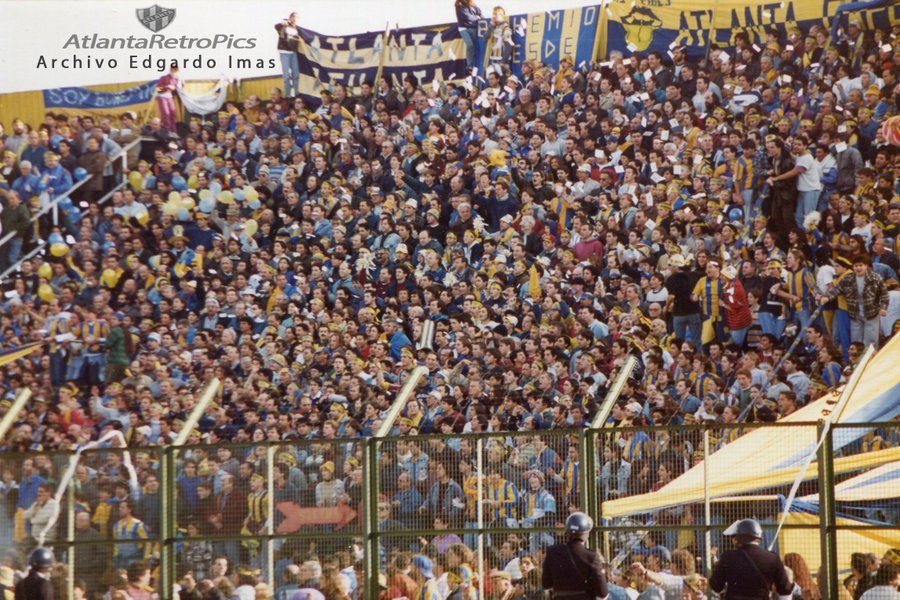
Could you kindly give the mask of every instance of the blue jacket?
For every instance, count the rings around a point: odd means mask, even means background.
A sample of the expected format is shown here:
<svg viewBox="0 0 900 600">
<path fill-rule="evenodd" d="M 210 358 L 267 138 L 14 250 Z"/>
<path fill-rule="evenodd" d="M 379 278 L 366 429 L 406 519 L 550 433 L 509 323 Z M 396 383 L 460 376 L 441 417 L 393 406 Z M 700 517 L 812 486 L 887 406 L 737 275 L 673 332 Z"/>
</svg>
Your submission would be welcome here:
<svg viewBox="0 0 900 600">
<path fill-rule="evenodd" d="M 18 498 L 16 508 L 27 509 L 34 503 L 37 497 L 38 487 L 46 481 L 41 475 L 35 473 L 27 480 L 22 480 L 19 485 Z"/>
<path fill-rule="evenodd" d="M 404 346 L 413 346 L 412 342 L 402 330 L 397 330 L 390 340 L 390 356 L 395 360 L 399 360 L 401 357 L 401 351 Z"/>
<path fill-rule="evenodd" d="M 470 7 L 465 4 L 459 4 L 455 7 L 458 26 L 466 28 L 472 28 L 477 27 L 478 21 L 482 18 L 482 14 L 480 8 L 473 4 Z"/>
</svg>

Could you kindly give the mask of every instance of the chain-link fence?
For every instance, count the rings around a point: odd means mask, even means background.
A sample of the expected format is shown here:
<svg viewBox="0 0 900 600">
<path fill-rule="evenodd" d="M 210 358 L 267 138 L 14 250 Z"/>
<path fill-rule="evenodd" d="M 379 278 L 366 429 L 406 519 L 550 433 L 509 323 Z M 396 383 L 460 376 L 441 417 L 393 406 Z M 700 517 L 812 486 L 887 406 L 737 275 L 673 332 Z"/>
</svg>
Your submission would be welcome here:
<svg viewBox="0 0 900 600">
<path fill-rule="evenodd" d="M 379 473 L 376 489 L 378 512 L 374 534 L 378 568 L 387 575 L 388 595 L 402 592 L 402 574 L 412 555 L 421 553 L 431 558 L 439 571 L 449 573 L 454 584 L 481 587 L 490 584 L 491 574 L 508 574 L 510 580 L 520 582 L 525 592 L 540 590 L 539 569 L 546 547 L 557 542 L 568 513 L 578 510 L 586 511 L 585 463 L 583 459 L 584 436 L 575 431 L 551 430 L 451 437 L 433 436 L 386 439 L 378 443 Z"/>
<path fill-rule="evenodd" d="M 567 514 L 584 510 L 599 522 L 590 543 L 606 556 L 611 580 L 627 588 L 645 585 L 630 574 L 635 561 L 654 571 L 675 573 L 700 589 L 720 554 L 731 547 L 723 529 L 736 520 L 753 517 L 763 524 L 763 543 L 781 555 L 804 586 L 815 578 L 823 561 L 823 542 L 834 554 L 840 580 L 864 586 L 866 570 L 890 548 L 900 547 L 897 481 L 900 476 L 900 425 L 894 422 L 871 427 L 836 425 L 818 453 L 830 452 L 833 460 L 806 465 L 823 432 L 817 423 L 528 431 L 461 435 L 312 440 L 169 448 L 96 448 L 80 453 L 37 453 L 1 457 L 0 534 L 5 564 L 18 566 L 39 541 L 55 549 L 60 597 L 70 597 L 77 586 L 90 598 L 130 586 L 218 586 L 225 592 L 241 585 L 266 586 L 270 591 L 341 584 L 353 598 L 398 597 L 410 592 L 406 569 L 415 555 L 427 555 L 447 587 L 472 586 L 489 596 L 510 581 L 525 598 L 540 595 L 540 569 L 547 546 L 559 542 Z"/>
</svg>

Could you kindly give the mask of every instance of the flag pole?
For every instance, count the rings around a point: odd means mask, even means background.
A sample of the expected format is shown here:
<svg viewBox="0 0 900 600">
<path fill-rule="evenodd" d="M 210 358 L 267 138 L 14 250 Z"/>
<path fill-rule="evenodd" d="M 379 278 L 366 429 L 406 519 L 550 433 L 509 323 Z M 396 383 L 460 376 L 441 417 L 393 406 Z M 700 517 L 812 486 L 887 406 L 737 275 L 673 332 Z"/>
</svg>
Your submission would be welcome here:
<svg viewBox="0 0 900 600">
<path fill-rule="evenodd" d="M 387 21 L 383 36 L 382 50 L 379 59 L 379 63 L 375 79 L 375 83 L 376 89 L 381 78 L 387 54 L 390 29 L 390 25 Z"/>
</svg>

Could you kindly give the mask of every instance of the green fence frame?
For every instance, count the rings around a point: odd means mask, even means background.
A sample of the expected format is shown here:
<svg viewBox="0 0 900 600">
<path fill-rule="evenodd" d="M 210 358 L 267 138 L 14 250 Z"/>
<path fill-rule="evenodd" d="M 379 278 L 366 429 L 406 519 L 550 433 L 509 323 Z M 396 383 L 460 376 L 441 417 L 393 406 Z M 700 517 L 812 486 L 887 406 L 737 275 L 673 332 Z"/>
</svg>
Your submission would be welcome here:
<svg viewBox="0 0 900 600">
<path fill-rule="evenodd" d="M 790 427 L 814 428 L 823 442 L 818 452 L 819 465 L 818 482 L 819 504 L 822 516 L 818 526 L 821 545 L 824 585 L 827 597 L 834 597 L 840 584 L 837 561 L 836 531 L 848 528 L 837 524 L 835 499 L 834 450 L 834 434 L 844 429 L 896 429 L 900 423 L 841 423 L 828 426 L 823 421 L 787 423 L 671 426 L 647 428 L 596 428 L 508 432 L 489 434 L 453 434 L 454 438 L 471 440 L 480 448 L 487 439 L 528 436 L 567 437 L 580 448 L 583 473 L 579 494 L 583 509 L 599 524 L 603 523 L 602 505 L 596 483 L 598 470 L 597 450 L 600 438 L 618 432 L 641 431 L 652 434 L 658 431 L 691 432 L 701 440 L 708 453 L 712 433 L 730 429 L 743 429 Z M 289 534 L 276 534 L 270 524 L 267 535 L 253 536 L 262 542 L 271 544 L 273 539 L 308 540 L 318 538 L 362 537 L 365 545 L 365 562 L 364 599 L 377 598 L 379 569 L 378 554 L 379 538 L 434 534 L 434 530 L 426 528 L 389 532 L 378 532 L 377 502 L 373 500 L 381 488 L 379 481 L 379 452 L 382 444 L 396 442 L 402 438 L 388 436 L 392 423 L 404 401 L 414 392 L 420 378 L 416 377 L 401 394 L 396 404 L 397 410 L 377 435 L 358 441 L 364 452 L 363 472 L 364 494 L 362 529 L 354 532 L 318 533 L 302 531 Z M 150 541 L 157 544 L 160 555 L 160 596 L 168 597 L 176 580 L 175 545 L 185 540 L 176 532 L 177 478 L 178 453 L 203 446 L 170 446 L 158 448 L 128 448 L 132 452 L 150 450 L 157 453 L 160 488 L 160 532 Z M 597 527 L 589 543 L 595 548 L 609 552 L 608 532 L 693 530 L 704 534 L 708 549 L 711 532 L 721 527 L 710 522 L 711 501 L 706 495 L 702 522 L 691 525 L 654 525 Z M 68 515 L 67 525 L 54 545 L 63 548 L 85 547 L 86 542 L 77 540 L 74 527 L 75 501 L 74 489 L 71 485 L 63 498 L 61 513 Z M 269 496 L 272 503 L 272 460 L 280 448 L 296 447 L 300 442 L 296 441 L 237 444 L 233 447 L 265 447 L 269 469 Z M 42 453 L 61 469 L 67 464 L 73 452 Z M 13 465 L 31 454 L 0 456 L 0 461 Z M 446 436 L 422 435 L 402 439 L 424 442 Z M 126 449 L 93 449 L 85 455 L 98 452 L 123 453 Z M 74 565 L 74 553 L 68 552 L 67 565 L 71 576 Z M 522 530 L 491 528 L 491 533 L 503 534 Z M 210 541 L 233 539 L 226 536 L 203 536 Z M 86 544 L 115 544 L 112 538 Z M 789 525 L 785 528 L 812 528 L 809 525 Z M 265 570 L 272 575 L 271 555 L 269 551 L 269 564 Z M 871 529 L 885 529 L 884 525 L 870 525 Z M 533 531 L 558 531 L 550 528 L 540 528 Z M 70 594 L 73 577 L 69 577 L 68 587 Z M 457 532 L 463 530 L 451 529 L 444 532 Z"/>
</svg>

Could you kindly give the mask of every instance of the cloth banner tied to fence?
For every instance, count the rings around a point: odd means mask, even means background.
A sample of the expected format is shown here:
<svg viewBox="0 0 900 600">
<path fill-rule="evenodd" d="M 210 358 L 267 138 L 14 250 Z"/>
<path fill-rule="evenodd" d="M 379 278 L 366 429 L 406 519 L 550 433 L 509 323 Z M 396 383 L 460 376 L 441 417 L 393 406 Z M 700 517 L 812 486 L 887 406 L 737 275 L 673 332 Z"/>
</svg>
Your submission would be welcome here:
<svg viewBox="0 0 900 600">
<path fill-rule="evenodd" d="M 228 79 L 222 78 L 210 91 L 198 94 L 192 94 L 186 91 L 182 88 L 178 89 L 178 94 L 185 108 L 188 112 L 200 115 L 209 115 L 217 112 L 224 104 L 227 98 L 229 83 Z"/>
</svg>

